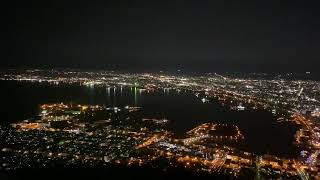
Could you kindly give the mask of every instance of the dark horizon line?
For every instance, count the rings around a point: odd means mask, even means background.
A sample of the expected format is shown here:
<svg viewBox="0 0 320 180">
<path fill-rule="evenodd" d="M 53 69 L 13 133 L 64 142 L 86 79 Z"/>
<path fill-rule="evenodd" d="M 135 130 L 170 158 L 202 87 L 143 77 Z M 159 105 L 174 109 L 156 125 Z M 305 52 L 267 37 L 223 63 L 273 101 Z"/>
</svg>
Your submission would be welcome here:
<svg viewBox="0 0 320 180">
<path fill-rule="evenodd" d="M 320 73 L 317 71 L 306 71 L 298 70 L 300 71 L 294 70 L 291 71 L 287 70 L 283 71 L 269 70 L 265 70 L 263 71 L 259 70 L 255 71 L 249 70 L 237 70 L 233 71 L 229 70 L 208 70 L 208 68 L 191 68 L 169 67 L 171 68 L 165 67 L 161 68 L 161 67 L 142 68 L 136 67 L 116 67 L 116 64 L 115 66 L 103 67 L 63 67 L 41 66 L 43 67 L 35 66 L 18 66 L 4 67 L 0 67 L 1 72 L 2 71 L 11 70 L 48 70 L 46 71 L 53 70 L 61 70 L 84 71 L 104 71 L 127 72 L 138 73 L 155 72 L 159 72 L 178 73 L 176 72 L 183 73 L 208 74 L 209 73 L 231 73 L 238 74 L 236 73 L 245 74 L 252 74 L 256 73 L 261 74 L 265 73 L 266 74 L 287 74 L 291 73 L 296 74 L 305 74 L 309 73 L 311 75 L 317 75 Z"/>
</svg>

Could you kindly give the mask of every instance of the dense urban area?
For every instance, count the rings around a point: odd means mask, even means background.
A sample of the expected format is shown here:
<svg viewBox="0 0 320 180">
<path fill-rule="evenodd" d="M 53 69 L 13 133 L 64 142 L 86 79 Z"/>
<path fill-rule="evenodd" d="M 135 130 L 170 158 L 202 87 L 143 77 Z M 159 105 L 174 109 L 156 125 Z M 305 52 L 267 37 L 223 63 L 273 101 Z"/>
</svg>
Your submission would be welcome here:
<svg viewBox="0 0 320 180">
<path fill-rule="evenodd" d="M 120 107 L 92 104 L 53 103 L 39 104 L 39 114 L 24 120 L 0 126 L 1 148 L 0 171 L 13 171 L 17 169 L 53 167 L 59 164 L 69 168 L 81 164 L 90 167 L 98 167 L 113 164 L 124 166 L 150 166 L 164 170 L 168 168 L 182 168 L 195 173 L 202 172 L 210 174 L 217 173 L 236 178 L 241 178 L 246 171 L 251 172 L 253 178 L 295 179 L 320 179 L 320 163 L 318 154 L 320 149 L 320 82 L 316 81 L 291 78 L 290 74 L 270 76 L 266 74 L 260 73 L 243 76 L 232 74 L 222 74 L 210 73 L 201 75 L 197 74 L 169 73 L 162 72 L 154 73 L 124 73 L 109 71 L 42 70 L 12 70 L 0 73 L 0 81 L 23 81 L 35 83 L 70 84 L 77 84 L 90 87 L 105 87 L 107 92 L 129 88 L 136 93 L 151 93 L 159 91 L 188 91 L 204 103 L 215 99 L 232 110 L 239 111 L 247 109 L 262 109 L 272 113 L 279 123 L 293 123 L 300 126 L 295 135 L 294 144 L 301 150 L 298 156 L 293 158 L 281 157 L 271 154 L 262 155 L 244 151 L 237 148 L 238 143 L 246 140 L 241 128 L 233 124 L 208 122 L 197 126 L 185 133 L 183 137 L 177 136 L 166 127 L 170 119 L 156 119 L 144 117 L 140 114 L 141 108 L 137 104 Z"/>
</svg>

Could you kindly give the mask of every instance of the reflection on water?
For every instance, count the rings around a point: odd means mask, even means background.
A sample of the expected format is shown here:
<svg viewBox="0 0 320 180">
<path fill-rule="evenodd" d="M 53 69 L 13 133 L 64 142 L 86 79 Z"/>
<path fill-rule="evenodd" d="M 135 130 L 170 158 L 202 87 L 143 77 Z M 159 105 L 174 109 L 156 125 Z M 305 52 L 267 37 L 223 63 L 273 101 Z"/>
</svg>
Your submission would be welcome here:
<svg viewBox="0 0 320 180">
<path fill-rule="evenodd" d="M 1 100 L 2 98 L 0 117 L 2 123 L 8 123 L 25 119 L 36 114 L 40 104 L 49 103 L 55 103 L 59 102 L 81 104 L 96 104 L 110 106 L 138 106 L 142 107 L 141 113 L 147 118 L 165 118 L 170 120 L 168 128 L 177 135 L 183 135 L 189 130 L 200 124 L 208 122 L 232 124 L 237 125 L 241 130 L 245 138 L 245 142 L 239 148 L 252 152 L 261 153 L 267 153 L 284 156 L 293 156 L 296 152 L 295 148 L 292 144 L 296 127 L 290 124 L 282 124 L 276 123 L 275 119 L 270 112 L 259 110 L 231 111 L 214 100 L 212 100 L 208 103 L 203 103 L 201 99 L 189 92 L 179 92 L 167 89 L 160 91 L 149 93 L 136 87 L 86 87 L 78 85 L 69 85 L 61 84 L 57 85 L 43 84 L 37 84 L 1 81 Z"/>
<path fill-rule="evenodd" d="M 135 101 L 134 105 L 137 106 L 138 106 L 138 100 L 137 93 L 137 89 L 138 88 L 134 87 L 134 103 Z"/>
</svg>

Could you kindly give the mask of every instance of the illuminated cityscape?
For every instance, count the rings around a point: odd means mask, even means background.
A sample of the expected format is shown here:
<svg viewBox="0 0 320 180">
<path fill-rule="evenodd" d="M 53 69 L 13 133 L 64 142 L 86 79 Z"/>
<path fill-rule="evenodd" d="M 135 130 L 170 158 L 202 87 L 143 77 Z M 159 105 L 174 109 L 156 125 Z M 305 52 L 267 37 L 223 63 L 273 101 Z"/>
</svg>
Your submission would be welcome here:
<svg viewBox="0 0 320 180">
<path fill-rule="evenodd" d="M 105 0 L 101 1 L 73 0 L 18 1 L 10 0 L 1 5 L 2 28 L 0 47 L 0 180 L 12 180 L 87 179 L 91 180 L 136 179 L 156 180 L 171 179 L 224 179 L 265 180 L 269 179 L 286 180 L 320 180 L 320 20 L 319 1 L 222 1 L 206 0 L 196 1 L 174 0 L 167 1 L 147 0 Z"/>
<path fill-rule="evenodd" d="M 256 178 L 275 179 L 320 179 L 320 163 L 319 159 L 320 145 L 320 83 L 316 81 L 295 79 L 293 74 L 289 74 L 270 76 L 266 74 L 252 74 L 246 77 L 235 74 L 219 74 L 215 73 L 199 74 L 167 73 L 163 72 L 153 73 L 124 73 L 107 71 L 34 70 L 14 70 L 2 71 L 0 77 L 2 83 L 14 83 L 20 86 L 47 86 L 55 88 L 76 86 L 94 93 L 99 92 L 105 95 L 107 103 L 90 102 L 86 103 L 78 103 L 76 99 L 56 101 L 51 100 L 46 103 L 33 104 L 37 109 L 37 113 L 25 119 L 18 119 L 2 123 L 0 131 L 2 139 L 0 167 L 1 171 L 10 172 L 27 168 L 52 168 L 58 165 L 65 167 L 75 167 L 79 165 L 86 167 L 104 167 L 110 165 L 114 165 L 126 167 L 150 167 L 163 170 L 180 168 L 193 173 L 219 174 L 232 178 L 252 179 Z M 219 121 L 212 119 L 200 121 L 201 114 L 192 117 L 193 124 L 188 126 L 184 120 L 178 127 L 187 126 L 182 130 L 175 130 L 176 119 L 170 117 L 169 112 L 163 112 L 159 115 L 154 113 L 163 111 L 156 106 L 156 112 L 151 112 L 149 108 L 155 104 L 162 103 L 167 95 L 171 98 L 183 96 L 182 100 L 192 96 L 196 102 L 168 102 L 174 104 L 192 106 L 190 111 L 196 111 L 196 106 L 208 107 L 210 113 L 214 109 L 222 109 L 214 113 L 236 114 L 236 120 L 232 122 L 231 117 L 221 116 Z M 262 141 L 259 136 L 253 137 L 246 131 L 259 127 L 250 126 L 250 122 L 240 122 L 250 120 L 250 115 L 261 111 L 272 118 L 272 128 L 285 127 L 280 130 L 285 139 L 292 139 L 292 145 L 296 150 L 277 149 L 268 153 L 262 153 L 254 148 Z M 272 146 L 281 135 L 274 134 L 276 130 L 268 130 L 260 137 L 269 136 L 276 138 L 270 140 Z M 123 103 L 116 97 L 132 97 L 132 101 Z M 283 133 L 289 130 L 289 125 L 297 127 L 292 135 Z M 187 109 L 178 112 L 175 108 L 173 114 L 186 113 Z M 263 123 L 261 119 L 254 119 L 254 123 Z M 250 145 L 250 138 L 257 141 Z M 151 99 L 159 96 L 160 100 Z M 19 108 L 14 111 L 19 114 Z"/>
</svg>

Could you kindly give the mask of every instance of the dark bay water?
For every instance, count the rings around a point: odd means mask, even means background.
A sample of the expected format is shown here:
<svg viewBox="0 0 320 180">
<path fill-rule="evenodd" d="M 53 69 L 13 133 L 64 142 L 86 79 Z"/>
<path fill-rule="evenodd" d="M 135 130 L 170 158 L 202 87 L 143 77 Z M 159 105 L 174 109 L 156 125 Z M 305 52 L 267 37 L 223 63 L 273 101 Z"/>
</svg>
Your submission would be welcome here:
<svg viewBox="0 0 320 180">
<path fill-rule="evenodd" d="M 40 104 L 49 103 L 57 103 L 61 102 L 68 103 L 95 104 L 110 106 L 141 106 L 144 116 L 150 118 L 165 118 L 170 120 L 169 129 L 178 135 L 182 135 L 187 131 L 202 123 L 209 122 L 234 124 L 238 126 L 246 139 L 239 149 L 260 154 L 265 154 L 267 153 L 282 156 L 291 157 L 297 155 L 297 148 L 292 144 L 294 136 L 293 136 L 297 129 L 294 125 L 286 123 L 276 123 L 275 118 L 272 113 L 260 110 L 230 111 L 228 107 L 224 107 L 214 100 L 209 103 L 202 103 L 202 101 L 190 92 L 162 91 L 152 93 L 142 92 L 138 89 L 132 88 L 122 88 L 90 87 L 62 84 L 58 85 L 42 83 L 32 83 L 8 81 L 0 81 L 1 93 L 0 92 L 1 103 L 0 120 L 2 124 L 23 120 L 36 115 Z"/>
</svg>

